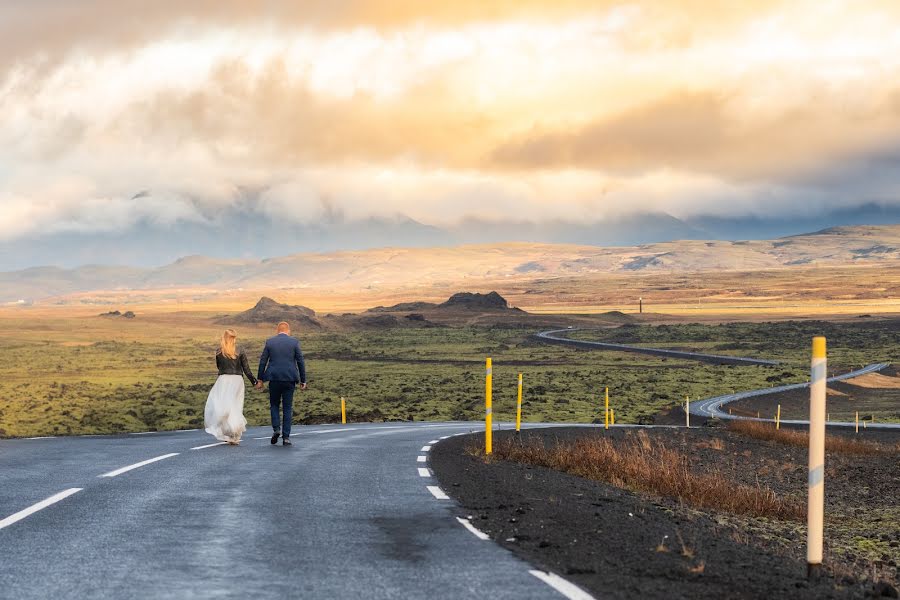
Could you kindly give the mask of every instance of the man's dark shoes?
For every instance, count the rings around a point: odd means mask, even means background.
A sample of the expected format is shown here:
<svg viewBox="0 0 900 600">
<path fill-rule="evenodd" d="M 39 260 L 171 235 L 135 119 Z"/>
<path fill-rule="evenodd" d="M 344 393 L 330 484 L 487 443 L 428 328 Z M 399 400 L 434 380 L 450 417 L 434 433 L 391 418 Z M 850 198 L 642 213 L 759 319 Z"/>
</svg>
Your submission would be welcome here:
<svg viewBox="0 0 900 600">
<path fill-rule="evenodd" d="M 272 435 L 270 443 L 273 445 L 277 444 L 278 438 L 279 438 L 281 433 L 277 432 Z"/>
<path fill-rule="evenodd" d="M 292 443 L 289 438 L 286 437 L 282 439 L 283 446 L 292 446 Z"/>
</svg>

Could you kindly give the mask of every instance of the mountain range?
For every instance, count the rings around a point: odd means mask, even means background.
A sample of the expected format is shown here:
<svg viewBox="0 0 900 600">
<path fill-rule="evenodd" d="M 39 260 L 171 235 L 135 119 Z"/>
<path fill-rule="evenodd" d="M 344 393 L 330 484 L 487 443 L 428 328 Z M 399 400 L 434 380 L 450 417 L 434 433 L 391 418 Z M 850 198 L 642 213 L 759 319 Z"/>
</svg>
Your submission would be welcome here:
<svg viewBox="0 0 900 600">
<path fill-rule="evenodd" d="M 686 240 L 624 247 L 601 247 L 588 245 L 523 243 L 473 244 L 454 247 L 411 248 L 392 247 L 368 250 L 297 254 L 271 259 L 224 259 L 205 256 L 184 257 L 162 267 L 88 266 L 71 269 L 55 267 L 36 267 L 0 274 L 0 302 L 31 301 L 90 291 L 190 289 L 195 290 L 245 290 L 302 287 L 352 292 L 369 289 L 399 289 L 413 286 L 463 285 L 484 287 L 498 281 L 508 282 L 614 273 L 668 273 L 714 271 L 754 271 L 808 266 L 897 265 L 900 260 L 900 225 L 831 228 L 816 233 L 757 241 Z"/>
<path fill-rule="evenodd" d="M 222 210 L 199 221 L 179 221 L 168 223 L 144 220 L 124 229 L 110 232 L 46 232 L 0 242 L 0 271 L 18 270 L 36 266 L 71 268 L 94 264 L 151 267 L 167 265 L 184 256 L 201 255 L 218 259 L 258 259 L 308 252 L 351 251 L 385 247 L 414 248 L 519 242 L 538 244 L 571 244 L 604 247 L 631 246 L 680 240 L 764 240 L 837 226 L 869 224 L 874 225 L 900 223 L 900 208 L 869 204 L 852 208 L 790 217 L 734 217 L 698 216 L 682 219 L 663 213 L 638 213 L 620 217 L 579 222 L 558 221 L 532 222 L 512 217 L 507 222 L 470 218 L 454 225 L 439 227 L 422 223 L 401 215 L 355 220 L 336 214 L 314 223 L 300 223 L 288 220 L 275 220 L 246 206 Z"/>
</svg>

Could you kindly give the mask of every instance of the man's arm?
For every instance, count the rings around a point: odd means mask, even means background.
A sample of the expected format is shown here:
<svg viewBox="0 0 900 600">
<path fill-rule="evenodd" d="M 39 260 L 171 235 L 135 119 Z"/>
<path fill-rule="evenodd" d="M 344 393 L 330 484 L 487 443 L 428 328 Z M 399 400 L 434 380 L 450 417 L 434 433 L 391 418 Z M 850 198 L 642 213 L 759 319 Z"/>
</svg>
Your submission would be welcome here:
<svg viewBox="0 0 900 600">
<path fill-rule="evenodd" d="M 268 343 L 268 340 L 265 345 L 264 349 L 261 355 L 259 364 L 257 377 L 258 381 L 263 381 L 265 370 L 269 360 L 270 354 Z"/>
<path fill-rule="evenodd" d="M 301 385 L 305 387 L 307 383 L 307 378 L 304 359 L 299 341 L 298 340 L 295 350 L 295 359 L 299 370 L 300 380 Z"/>
</svg>

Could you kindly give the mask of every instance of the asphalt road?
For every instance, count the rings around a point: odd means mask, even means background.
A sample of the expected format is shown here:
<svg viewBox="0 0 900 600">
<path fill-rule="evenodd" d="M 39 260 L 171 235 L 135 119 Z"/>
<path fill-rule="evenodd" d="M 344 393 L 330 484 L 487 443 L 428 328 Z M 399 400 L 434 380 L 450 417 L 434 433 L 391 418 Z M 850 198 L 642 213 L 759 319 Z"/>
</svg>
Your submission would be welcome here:
<svg viewBox="0 0 900 600">
<path fill-rule="evenodd" d="M 710 362 L 722 364 L 734 364 L 776 366 L 780 362 L 772 360 L 725 356 L 660 349 L 569 339 L 564 335 L 577 329 L 561 329 L 535 334 L 536 338 L 547 342 L 581 347 L 632 352 L 680 358 L 702 362 Z M 770 419 L 761 419 L 729 414 L 721 409 L 729 403 L 752 397 L 761 396 L 810 387 L 808 383 L 790 385 L 733 393 L 693 402 L 688 409 L 692 415 L 708 418 L 712 417 L 736 420 L 740 419 L 766 421 L 774 421 Z M 889 363 L 876 363 L 852 372 L 829 378 L 828 383 L 844 380 L 879 371 L 888 367 Z M 887 429 L 899 429 L 899 424 L 869 423 L 868 427 Z M 808 421 L 782 419 L 781 422 L 787 424 L 808 424 Z M 855 426 L 852 422 L 829 422 L 830 426 Z"/>
<path fill-rule="evenodd" d="M 198 430 L 137 435 L 0 440 L 0 598 L 354 598 L 516 598 L 563 598 L 552 585 L 565 587 L 566 582 L 533 569 L 459 520 L 460 509 L 442 493 L 428 467 L 429 445 L 446 436 L 480 429 L 477 423 L 395 423 L 295 427 L 292 448 L 269 445 L 269 428 L 251 428 L 240 447 L 217 445 L 212 437 Z M 124 468 L 156 458 L 160 459 L 123 472 Z M 570 589 L 569 598 L 589 597 Z"/>
<path fill-rule="evenodd" d="M 578 330 L 573 328 L 542 332 L 535 335 L 537 339 L 550 343 L 563 344 L 582 348 L 621 351 L 667 357 L 686 359 L 715 364 L 751 365 L 774 366 L 779 365 L 779 361 L 771 360 L 709 354 L 619 344 L 570 339 L 565 335 Z"/>
<path fill-rule="evenodd" d="M 758 419 L 751 417 L 731 415 L 721 409 L 727 404 L 748 398 L 769 395 L 794 390 L 808 388 L 810 383 L 795 384 L 729 394 L 690 403 L 690 410 L 692 415 L 709 418 L 757 420 L 768 422 L 774 421 L 771 419 Z M 876 363 L 852 372 L 832 377 L 827 379 L 828 383 L 846 380 L 866 374 L 880 371 L 888 367 L 889 363 Z M 900 429 L 900 424 L 868 423 L 867 427 L 873 428 L 892 429 Z M 829 426 L 855 426 L 853 422 L 828 421 Z M 787 424 L 808 424 L 808 421 L 782 419 L 781 422 Z"/>
</svg>

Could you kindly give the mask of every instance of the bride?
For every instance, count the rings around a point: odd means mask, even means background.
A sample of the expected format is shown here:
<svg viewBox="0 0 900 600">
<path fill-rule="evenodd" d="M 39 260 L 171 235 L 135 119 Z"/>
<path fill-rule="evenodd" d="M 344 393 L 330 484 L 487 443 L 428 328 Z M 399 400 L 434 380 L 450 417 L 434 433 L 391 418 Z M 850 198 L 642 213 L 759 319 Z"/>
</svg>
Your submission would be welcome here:
<svg viewBox="0 0 900 600">
<path fill-rule="evenodd" d="M 216 362 L 219 376 L 209 394 L 205 408 L 205 431 L 218 439 L 231 445 L 238 445 L 247 423 L 243 413 L 245 386 L 242 373 L 246 375 L 252 384 L 256 385 L 257 381 L 250 371 L 246 354 L 235 349 L 237 336 L 234 330 L 226 329 L 222 335 L 220 348 L 216 354 Z"/>
</svg>

